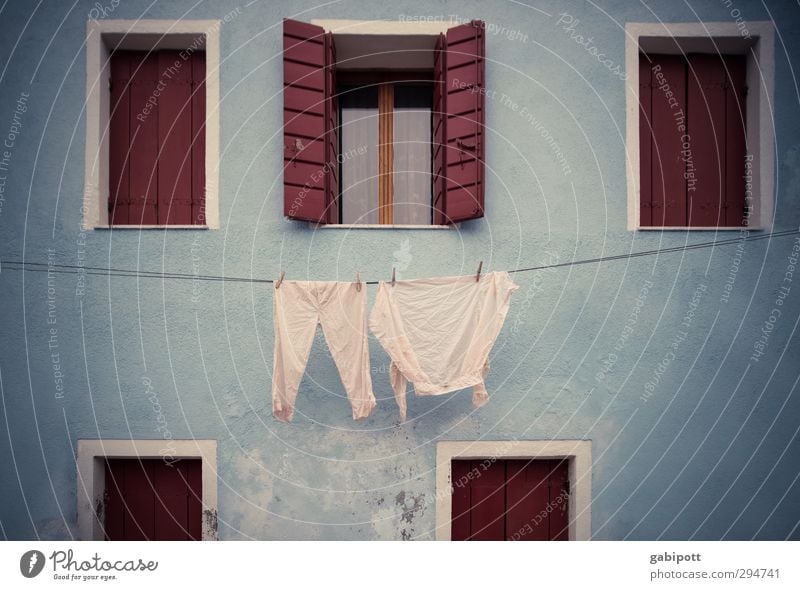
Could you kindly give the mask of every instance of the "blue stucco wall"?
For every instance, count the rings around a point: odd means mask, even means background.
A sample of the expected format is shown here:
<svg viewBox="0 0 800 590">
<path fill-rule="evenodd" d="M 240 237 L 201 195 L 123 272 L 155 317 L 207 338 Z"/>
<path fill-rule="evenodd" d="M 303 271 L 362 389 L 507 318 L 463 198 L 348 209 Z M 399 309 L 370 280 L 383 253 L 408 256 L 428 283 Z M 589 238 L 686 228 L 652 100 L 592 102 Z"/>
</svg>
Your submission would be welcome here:
<svg viewBox="0 0 800 590">
<path fill-rule="evenodd" d="M 781 287 L 795 238 L 746 242 L 730 298 L 723 297 L 737 245 L 513 275 L 520 287 L 492 355 L 488 406 L 473 412 L 469 393 L 409 400 L 409 421 L 400 425 L 388 380 L 386 355 L 372 337 L 371 360 L 378 406 L 370 420 L 354 424 L 324 338 L 318 334 L 291 425 L 271 418 L 272 297 L 269 285 L 88 276 L 82 294 L 75 274 L 55 274 L 49 305 L 47 273 L 0 272 L 2 419 L 0 423 L 0 533 L 7 538 L 70 538 L 77 535 L 75 448 L 79 438 L 159 438 L 164 421 L 172 437 L 219 440 L 219 534 L 221 539 L 431 539 L 435 521 L 435 450 L 437 440 L 589 439 L 593 441 L 592 532 L 595 539 L 800 539 L 800 398 L 798 394 L 800 285 L 794 282 L 773 327 L 763 332 Z M 627 232 L 624 84 L 556 24 L 560 12 L 579 20 L 578 30 L 623 68 L 625 22 L 732 21 L 731 9 L 720 2 L 602 2 L 596 7 L 584 2 L 465 2 L 401 0 L 389 3 L 348 0 L 319 6 L 304 0 L 245 3 L 174 1 L 154 3 L 126 0 L 108 13 L 108 18 L 219 18 L 240 6 L 241 14 L 222 27 L 220 231 L 80 231 L 84 175 L 85 25 L 92 2 L 7 3 L 0 13 L 0 137 L 5 138 L 21 96 L 26 107 L 11 152 L 0 218 L 2 259 L 47 262 L 49 251 L 56 263 L 236 276 L 275 277 L 283 268 L 291 279 L 349 280 L 358 269 L 369 280 L 387 277 L 395 264 L 405 278 L 472 273 L 481 258 L 485 269 L 509 269 L 708 241 L 714 232 Z M 496 29 L 487 31 L 487 88 L 499 91 L 487 104 L 487 217 L 454 230 L 317 230 L 282 218 L 281 18 L 391 19 L 422 15 L 483 19 Z M 794 68 L 800 53 L 800 12 L 788 2 L 734 2 L 747 21 L 774 20 L 777 26 L 775 104 L 777 178 L 775 232 L 800 226 L 800 113 Z M 525 107 L 559 143 L 569 174 L 537 127 L 519 114 Z M 685 339 L 675 342 L 683 318 L 689 309 L 696 309 Z M 53 351 L 63 375 L 63 395 L 56 395 Z M 765 333 L 766 350 L 757 363 L 748 359 Z M 151 380 L 162 416 L 142 381 Z M 662 372 L 656 369 L 672 350 L 675 358 Z M 48 346 L 54 326 L 58 349 Z"/>
</svg>

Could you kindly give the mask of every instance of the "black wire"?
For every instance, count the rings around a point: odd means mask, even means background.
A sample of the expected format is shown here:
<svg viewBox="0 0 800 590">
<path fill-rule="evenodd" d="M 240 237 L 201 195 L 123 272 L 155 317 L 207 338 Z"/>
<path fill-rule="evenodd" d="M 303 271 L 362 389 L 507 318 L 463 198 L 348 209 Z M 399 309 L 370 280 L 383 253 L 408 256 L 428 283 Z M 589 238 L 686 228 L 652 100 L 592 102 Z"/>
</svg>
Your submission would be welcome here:
<svg viewBox="0 0 800 590">
<path fill-rule="evenodd" d="M 198 275 L 185 273 L 138 270 L 75 265 L 55 264 L 36 262 L 5 260 L 0 262 L 0 271 L 8 265 L 10 270 L 20 270 L 30 272 L 52 272 L 58 274 L 83 274 L 97 276 L 106 276 L 140 278 L 153 278 L 183 280 L 197 280 L 217 282 L 274 283 L 276 279 L 263 279 L 248 277 L 236 277 L 216 275 Z M 765 233 L 752 236 L 739 237 L 623 254 L 523 268 L 508 270 L 507 273 L 518 273 L 621 260 L 720 246 L 730 245 L 736 243 L 783 237 L 798 234 L 800 229 Z M 382 281 L 361 281 L 368 285 L 377 285 Z"/>
</svg>

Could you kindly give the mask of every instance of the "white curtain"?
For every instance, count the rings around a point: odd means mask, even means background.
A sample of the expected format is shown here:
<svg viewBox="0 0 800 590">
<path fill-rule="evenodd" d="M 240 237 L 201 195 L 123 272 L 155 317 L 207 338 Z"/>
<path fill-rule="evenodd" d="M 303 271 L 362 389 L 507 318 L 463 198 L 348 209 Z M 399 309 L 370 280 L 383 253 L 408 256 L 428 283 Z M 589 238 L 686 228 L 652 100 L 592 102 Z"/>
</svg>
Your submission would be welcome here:
<svg viewBox="0 0 800 590">
<path fill-rule="evenodd" d="M 339 97 L 342 105 L 341 120 L 341 150 L 339 157 L 342 163 L 341 174 L 342 200 L 341 198 L 342 224 L 378 224 L 378 124 L 377 87 L 369 87 L 361 89 L 343 92 Z"/>
<path fill-rule="evenodd" d="M 422 225 L 431 224 L 431 108 L 423 106 L 401 106 L 395 105 L 393 121 L 394 129 L 394 159 L 393 170 L 394 192 L 394 224 L 415 224 Z"/>
</svg>

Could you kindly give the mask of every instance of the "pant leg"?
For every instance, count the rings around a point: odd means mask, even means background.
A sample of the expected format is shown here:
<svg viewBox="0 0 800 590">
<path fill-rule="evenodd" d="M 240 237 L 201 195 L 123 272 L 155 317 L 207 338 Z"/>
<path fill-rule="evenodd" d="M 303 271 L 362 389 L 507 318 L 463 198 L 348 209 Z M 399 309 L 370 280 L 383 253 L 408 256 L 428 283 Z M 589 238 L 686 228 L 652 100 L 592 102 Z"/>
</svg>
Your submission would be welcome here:
<svg viewBox="0 0 800 590">
<path fill-rule="evenodd" d="M 352 409 L 353 420 L 362 420 L 370 415 L 376 403 L 372 389 L 367 332 L 367 295 L 365 285 L 359 291 L 353 283 L 328 283 L 326 292 L 321 301 L 320 320 L 328 346 L 339 373 Z"/>
<path fill-rule="evenodd" d="M 283 281 L 279 289 L 274 289 L 273 312 L 275 336 L 272 384 L 272 397 L 273 415 L 279 420 L 288 422 L 292 420 L 298 388 L 304 373 L 318 322 L 319 314 L 306 283 Z"/>
</svg>

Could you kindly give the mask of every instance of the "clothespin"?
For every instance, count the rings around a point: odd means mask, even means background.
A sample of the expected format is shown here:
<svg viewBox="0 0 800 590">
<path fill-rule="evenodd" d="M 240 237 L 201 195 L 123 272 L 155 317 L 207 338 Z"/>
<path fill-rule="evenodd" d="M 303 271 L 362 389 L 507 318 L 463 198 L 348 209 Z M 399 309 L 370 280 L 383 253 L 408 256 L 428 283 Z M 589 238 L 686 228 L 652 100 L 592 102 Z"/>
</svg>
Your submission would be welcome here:
<svg viewBox="0 0 800 590">
<path fill-rule="evenodd" d="M 392 272 L 392 276 L 391 283 L 392 287 L 394 287 L 396 283 L 395 273 L 395 269 L 393 266 Z"/>
<path fill-rule="evenodd" d="M 285 273 L 284 271 L 281 271 L 280 276 L 276 283 L 275 284 L 275 288 L 279 290 L 280 286 L 284 279 Z"/>
<path fill-rule="evenodd" d="M 356 279 L 355 283 L 356 287 L 356 290 L 360 292 L 361 290 L 361 286 L 362 286 L 360 278 L 360 272 L 357 272 L 356 275 Z"/>
<path fill-rule="evenodd" d="M 483 261 L 480 261 L 479 264 L 476 275 L 476 282 L 479 282 L 482 268 Z"/>
</svg>

